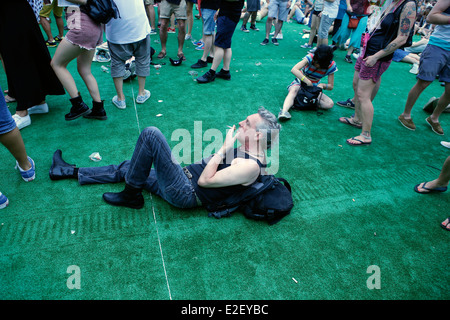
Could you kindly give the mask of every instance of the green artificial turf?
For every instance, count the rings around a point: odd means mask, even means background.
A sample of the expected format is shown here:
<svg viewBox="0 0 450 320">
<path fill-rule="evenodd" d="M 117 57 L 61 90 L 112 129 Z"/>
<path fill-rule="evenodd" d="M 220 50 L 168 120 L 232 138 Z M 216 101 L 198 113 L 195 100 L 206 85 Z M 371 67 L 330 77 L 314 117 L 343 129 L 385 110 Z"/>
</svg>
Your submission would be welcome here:
<svg viewBox="0 0 450 320">
<path fill-rule="evenodd" d="M 415 132 L 404 129 L 396 119 L 403 109 L 408 92 L 415 82 L 415 76 L 408 72 L 411 65 L 394 62 L 383 76 L 381 88 L 374 102 L 373 142 L 371 146 L 351 147 L 344 140 L 359 134 L 359 130 L 339 123 L 338 117 L 351 115 L 353 110 L 337 106 L 320 114 L 313 112 L 292 112 L 292 120 L 283 124 L 279 147 L 278 176 L 286 178 L 292 185 L 295 206 L 290 215 L 274 226 L 250 220 L 238 213 L 220 220 L 208 217 L 205 209 L 181 210 L 173 207 L 155 196 L 145 193 L 145 208 L 138 210 L 108 206 L 102 199 L 103 192 L 122 190 L 124 184 L 79 186 L 76 180 L 50 181 L 48 174 L 54 150 L 62 149 L 64 159 L 81 167 L 114 164 L 130 158 L 140 131 L 147 126 L 156 126 L 165 134 L 172 148 L 180 142 L 173 134 L 176 129 L 185 129 L 194 137 L 195 120 L 203 135 L 208 129 L 218 129 L 225 133 L 228 125 L 236 124 L 262 105 L 277 115 L 287 93 L 286 87 L 294 78 L 289 70 L 308 52 L 299 46 L 307 41 L 299 33 L 306 26 L 285 23 L 279 46 L 261 46 L 265 24 L 265 20 L 256 24 L 262 31 L 246 33 L 236 30 L 232 47 L 231 82 L 220 79 L 205 85 L 196 84 L 188 72 L 201 54 L 189 40 L 185 42 L 184 50 L 187 60 L 177 67 L 171 66 L 168 57 L 176 58 L 176 34 L 169 34 L 167 55 L 158 75 L 153 68 L 145 86 L 153 95 L 144 105 L 134 105 L 133 100 L 137 94 L 137 79 L 123 85 L 128 107 L 120 111 L 110 102 L 115 92 L 111 76 L 101 70 L 102 63 L 94 62 L 91 69 L 98 82 L 108 116 L 106 121 L 79 119 L 67 123 L 64 118 L 70 107 L 69 96 L 47 96 L 50 112 L 43 115 L 32 115 L 32 124 L 21 131 L 28 153 L 36 161 L 36 181 L 25 183 L 14 169 L 15 160 L 4 148 L 0 148 L 0 190 L 10 199 L 10 206 L 0 211 L 0 299 L 150 299 L 154 300 L 209 299 L 261 299 L 290 300 L 317 299 L 448 299 L 450 293 L 447 249 L 449 233 L 438 226 L 449 214 L 449 193 L 422 195 L 413 192 L 414 184 L 436 178 L 449 151 L 439 144 L 449 137 L 434 134 L 425 122 L 427 115 L 421 108 L 431 96 L 441 96 L 443 89 L 437 80 L 422 94 L 412 112 L 417 128 Z M 353 65 L 344 62 L 345 50 L 334 53 L 339 70 L 335 76 L 335 90 L 326 92 L 335 102 L 352 97 Z M 366 282 L 372 274 L 366 271 L 373 265 L 380 267 L 381 289 L 369 289 Z M 80 268 L 80 289 L 68 289 L 67 282 L 73 265 Z M 200 159 L 202 150 L 211 143 L 205 138 L 199 143 L 191 142 L 192 162 Z M 91 104 L 88 92 L 76 71 L 76 65 L 73 61 L 69 66 L 85 101 Z M 201 38 L 201 21 L 195 19 L 193 34 L 195 39 Z M 445 133 L 450 131 L 448 114 L 440 117 Z M 160 49 L 159 36 L 152 36 L 152 45 L 158 54 Z M 88 156 L 98 151 L 103 159 L 93 163 Z M 7 89 L 6 77 L 2 69 L 0 80 L 1 89 Z M 11 113 L 15 113 L 15 103 L 9 103 Z M 209 69 L 199 69 L 199 76 Z"/>
</svg>

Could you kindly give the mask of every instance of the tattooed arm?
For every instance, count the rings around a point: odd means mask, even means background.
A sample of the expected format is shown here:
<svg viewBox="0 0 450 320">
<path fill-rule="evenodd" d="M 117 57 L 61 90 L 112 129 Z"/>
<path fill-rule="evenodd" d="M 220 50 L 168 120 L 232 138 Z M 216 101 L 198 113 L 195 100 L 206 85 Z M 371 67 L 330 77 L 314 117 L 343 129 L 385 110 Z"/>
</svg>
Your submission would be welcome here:
<svg viewBox="0 0 450 320">
<path fill-rule="evenodd" d="M 396 38 L 391 42 L 383 49 L 371 56 L 366 57 L 364 60 L 367 66 L 371 67 L 380 59 L 391 54 L 405 44 L 412 28 L 414 28 L 414 24 L 416 19 L 416 6 L 415 2 L 411 1 L 404 6 L 400 15 L 400 23 Z"/>
</svg>

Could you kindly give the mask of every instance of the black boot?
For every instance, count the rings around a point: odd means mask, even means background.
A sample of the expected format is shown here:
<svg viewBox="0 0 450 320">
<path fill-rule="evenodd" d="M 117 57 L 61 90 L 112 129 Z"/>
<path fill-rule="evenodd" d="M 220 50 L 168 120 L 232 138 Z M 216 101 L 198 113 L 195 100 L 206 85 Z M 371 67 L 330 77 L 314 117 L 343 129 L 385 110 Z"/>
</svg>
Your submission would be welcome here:
<svg viewBox="0 0 450 320">
<path fill-rule="evenodd" d="M 60 180 L 64 179 L 77 178 L 77 169 L 75 165 L 69 164 L 65 162 L 62 158 L 62 151 L 58 149 L 59 150 L 56 150 L 53 156 L 53 159 L 49 174 L 51 180 Z"/>
<path fill-rule="evenodd" d="M 88 115 L 83 115 L 84 118 L 92 119 L 105 120 L 107 119 L 106 110 L 105 112 L 104 105 L 104 100 L 103 100 L 100 102 L 93 101 L 93 108 L 91 109 L 91 113 L 87 114 Z"/>
<path fill-rule="evenodd" d="M 141 209 L 144 205 L 144 199 L 142 195 L 142 188 L 136 188 L 129 186 L 127 183 L 124 190 L 120 192 L 116 193 L 104 193 L 103 196 L 104 201 L 112 205 L 117 206 L 122 206 L 131 208 L 136 209 Z"/>
<path fill-rule="evenodd" d="M 80 95 L 79 96 L 74 98 L 70 99 L 72 106 L 69 113 L 65 115 L 65 120 L 68 121 L 76 119 L 82 116 L 90 113 L 91 111 L 88 106 L 84 103 Z"/>
</svg>

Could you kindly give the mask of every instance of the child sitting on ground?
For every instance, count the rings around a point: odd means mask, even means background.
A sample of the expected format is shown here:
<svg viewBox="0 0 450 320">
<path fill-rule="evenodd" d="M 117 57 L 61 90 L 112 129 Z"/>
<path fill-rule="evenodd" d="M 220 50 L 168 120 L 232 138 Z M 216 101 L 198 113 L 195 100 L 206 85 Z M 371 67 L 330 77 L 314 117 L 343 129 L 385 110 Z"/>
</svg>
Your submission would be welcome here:
<svg viewBox="0 0 450 320">
<path fill-rule="evenodd" d="M 336 64 L 333 60 L 333 48 L 327 45 L 320 45 L 314 53 L 310 53 L 307 55 L 290 70 L 297 77 L 288 87 L 288 94 L 284 102 L 283 107 L 278 116 L 278 120 L 288 120 L 292 117 L 289 112 L 293 105 L 298 92 L 301 86 L 317 86 L 324 90 L 332 90 L 334 86 L 334 73 L 338 70 Z M 333 107 L 334 101 L 322 92 L 320 95 L 318 107 L 322 109 L 329 109 Z M 324 76 L 328 76 L 328 83 L 320 83 L 320 81 Z"/>
</svg>

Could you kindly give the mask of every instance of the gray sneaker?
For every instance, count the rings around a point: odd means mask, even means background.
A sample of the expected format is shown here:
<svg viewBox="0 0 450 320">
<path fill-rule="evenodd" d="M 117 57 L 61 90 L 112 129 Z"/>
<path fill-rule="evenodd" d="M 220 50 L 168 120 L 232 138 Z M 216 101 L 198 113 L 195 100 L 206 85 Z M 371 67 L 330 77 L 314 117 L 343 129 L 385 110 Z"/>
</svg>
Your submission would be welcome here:
<svg viewBox="0 0 450 320">
<path fill-rule="evenodd" d="M 290 113 L 286 111 L 280 110 L 279 114 L 278 115 L 278 120 L 287 120 L 291 119 L 291 117 Z"/>
<path fill-rule="evenodd" d="M 126 108 L 126 104 L 125 100 L 118 100 L 118 96 L 117 95 L 113 97 L 112 101 L 115 106 L 120 109 L 124 109 Z"/>
</svg>

